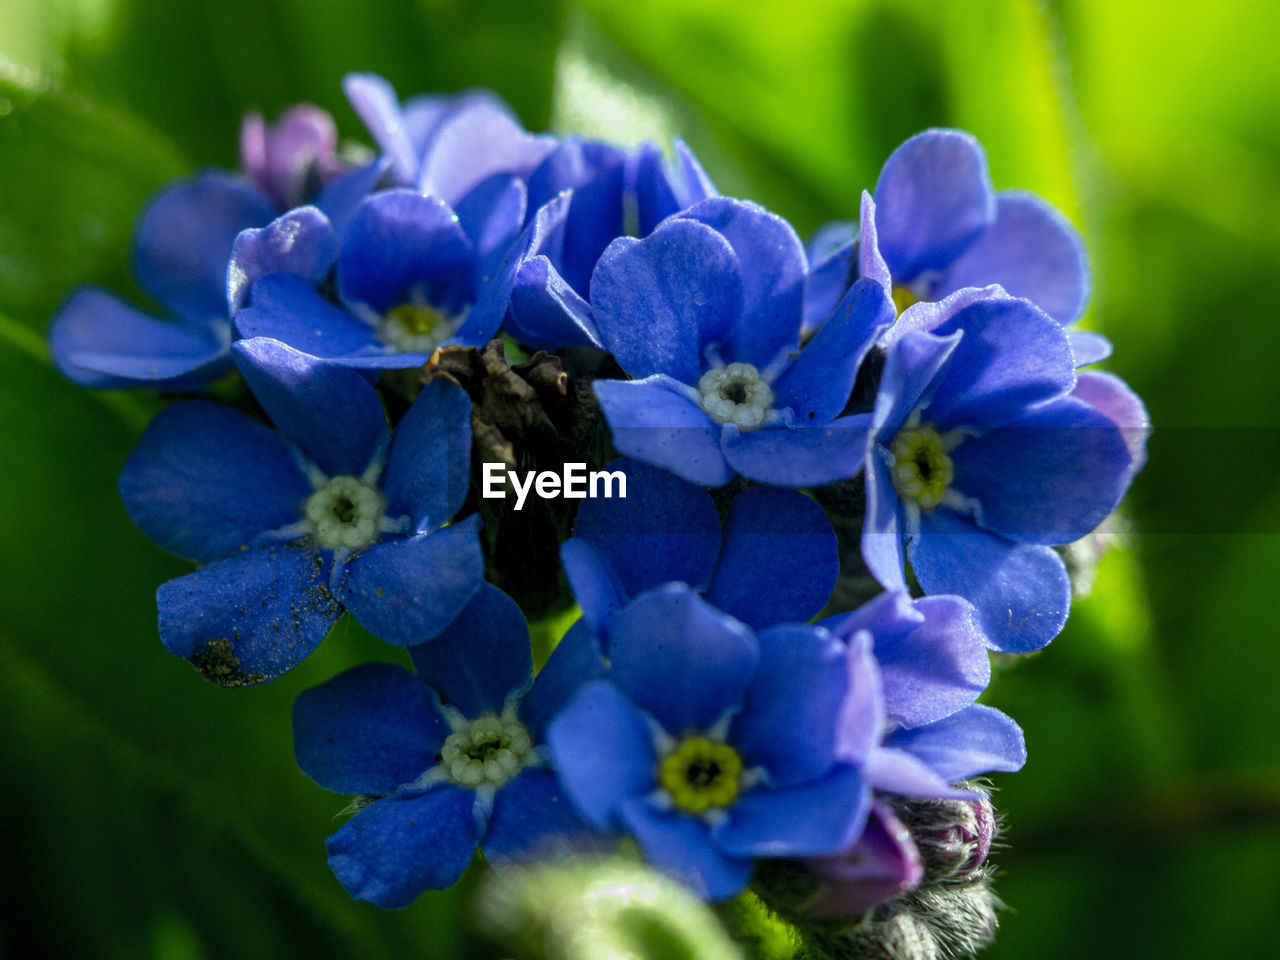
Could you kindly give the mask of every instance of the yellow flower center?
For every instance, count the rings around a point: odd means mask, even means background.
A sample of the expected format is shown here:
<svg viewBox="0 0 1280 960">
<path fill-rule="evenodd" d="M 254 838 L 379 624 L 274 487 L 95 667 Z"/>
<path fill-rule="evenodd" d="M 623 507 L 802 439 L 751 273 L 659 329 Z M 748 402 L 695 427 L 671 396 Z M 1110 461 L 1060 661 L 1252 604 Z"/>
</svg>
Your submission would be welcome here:
<svg viewBox="0 0 1280 960">
<path fill-rule="evenodd" d="M 942 438 L 934 427 L 927 423 L 913 428 L 901 429 L 890 446 L 895 462 L 892 471 L 892 480 L 900 496 L 914 501 L 924 510 L 930 510 L 938 505 L 954 479 L 954 468 L 952 460 L 944 450 Z"/>
<path fill-rule="evenodd" d="M 908 287 L 900 285 L 894 285 L 892 292 L 892 298 L 898 313 L 899 314 L 903 313 L 906 309 L 918 302 L 919 298 Z"/>
<path fill-rule="evenodd" d="M 742 771 L 742 761 L 737 752 L 727 744 L 714 743 L 702 737 L 691 737 L 661 761 L 659 775 L 660 784 L 670 793 L 675 807 L 687 813 L 700 814 L 713 807 L 728 807 L 738 798 L 740 787 L 739 778 Z"/>
<path fill-rule="evenodd" d="M 390 309 L 384 314 L 379 334 L 384 343 L 401 352 L 429 352 L 454 333 L 454 326 L 443 312 L 433 307 L 407 302 Z"/>
</svg>

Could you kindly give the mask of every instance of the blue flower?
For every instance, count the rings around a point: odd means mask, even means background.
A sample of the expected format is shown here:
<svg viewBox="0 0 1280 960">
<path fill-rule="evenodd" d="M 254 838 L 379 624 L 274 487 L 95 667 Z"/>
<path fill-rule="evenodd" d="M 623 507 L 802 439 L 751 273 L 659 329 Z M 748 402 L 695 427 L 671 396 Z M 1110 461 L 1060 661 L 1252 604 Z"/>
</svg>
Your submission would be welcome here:
<svg viewBox="0 0 1280 960">
<path fill-rule="evenodd" d="M 799 348 L 807 258 L 789 224 L 752 203 L 714 197 L 668 219 L 644 240 L 616 239 L 601 258 L 591 281 L 591 305 L 602 345 L 634 380 L 596 380 L 594 388 L 618 450 L 706 486 L 720 486 L 737 474 L 768 483 L 787 486 L 818 485 L 851 476 L 859 470 L 869 416 L 843 416 L 860 360 L 893 316 L 889 300 L 873 281 L 857 282 L 815 337 Z"/>
<path fill-rule="evenodd" d="M 330 867 L 351 896 L 389 908 L 406 906 L 425 889 L 442 889 L 456 882 L 478 845 L 492 863 L 551 854 L 589 842 L 592 831 L 563 797 L 541 742 L 546 720 L 563 704 L 580 682 L 571 660 L 555 652 L 532 685 L 529 634 L 522 614 L 511 598 L 486 583 L 451 625 L 430 643 L 409 649 L 419 676 L 395 664 L 369 662 L 299 695 L 293 710 L 295 753 L 300 768 L 324 788 L 372 800 L 327 842 Z"/>
<path fill-rule="evenodd" d="M 872 278 L 890 292 L 902 313 L 917 301 L 937 301 L 961 289 L 999 284 L 1012 295 L 1029 299 L 1061 323 L 1070 324 L 1079 318 L 1088 300 L 1091 283 L 1087 256 L 1079 234 L 1062 213 L 1034 193 L 1017 190 L 992 190 L 984 151 L 975 138 L 959 130 L 931 129 L 906 140 L 886 161 L 872 196 L 863 191 L 858 238 L 834 224 L 815 239 L 824 254 L 815 267 L 816 280 L 810 291 L 816 312 L 835 303 L 852 276 Z M 1093 334 L 1081 334 L 1082 338 L 1101 345 Z"/>
<path fill-rule="evenodd" d="M 55 315 L 49 334 L 49 352 L 60 371 L 78 385 L 101 389 L 146 387 L 177 391 L 201 386 L 231 369 L 231 328 L 226 301 L 227 265 L 235 238 L 242 230 L 267 223 L 278 213 L 272 201 L 252 183 L 232 175 L 210 172 L 164 187 L 151 200 L 138 219 L 133 246 L 133 269 L 142 289 L 173 313 L 165 320 L 143 312 L 98 287 L 87 287 L 72 294 Z"/>
<path fill-rule="evenodd" d="M 872 788 L 926 795 L 962 795 L 949 782 L 985 770 L 1018 768 L 1024 759 L 1021 732 L 1001 713 L 971 703 L 985 681 L 986 656 L 980 633 L 948 607 L 918 612 L 904 596 L 893 600 L 894 609 L 865 609 L 831 624 L 841 632 L 798 623 L 770 627 L 757 632 L 706 603 L 685 584 L 673 583 L 645 592 L 618 611 L 611 622 L 608 675 L 585 684 L 548 726 L 547 743 L 567 793 L 584 817 L 601 828 L 615 828 L 634 835 L 650 860 L 713 900 L 733 896 L 748 880 L 753 860 L 763 857 L 807 857 L 838 853 L 856 843 L 868 819 Z M 886 655 L 894 670 L 882 681 L 873 647 Z"/>
<path fill-rule="evenodd" d="M 470 448 L 469 401 L 461 390 L 440 380 L 426 386 L 390 436 L 375 390 L 360 373 L 316 360 L 273 341 L 249 340 L 235 345 L 241 371 L 277 432 L 226 408 L 199 401 L 166 408 L 147 428 L 121 474 L 120 490 L 129 514 L 140 529 L 165 549 L 208 565 L 162 585 L 157 592 L 160 635 L 168 650 L 193 662 L 207 679 L 227 686 L 268 680 L 292 668 L 314 649 L 345 608 L 373 633 L 399 646 L 421 643 L 440 633 L 480 587 L 484 569 L 474 521 L 446 525 L 466 498 Z"/>
<path fill-rule="evenodd" d="M 1117 506 L 1141 463 L 1147 423 L 1140 402 L 1117 378 L 1101 374 L 1076 376 L 1072 346 L 1063 327 L 1027 300 L 1010 298 L 996 288 L 966 288 L 937 303 L 918 304 L 893 327 L 877 396 L 866 462 L 867 504 L 861 551 L 872 574 L 889 589 L 903 589 L 906 559 L 924 593 L 958 594 L 974 603 L 994 649 L 1022 652 L 1042 647 L 1060 631 L 1069 609 L 1070 587 L 1063 563 L 1050 545 L 1070 542 L 1091 531 Z"/>
<path fill-rule="evenodd" d="M 606 645 L 612 616 L 641 592 L 668 582 L 684 582 L 717 607 L 757 631 L 781 622 L 802 622 L 814 616 L 828 600 L 840 567 L 835 536 L 819 504 L 797 492 L 778 488 L 753 488 L 739 494 L 730 504 L 723 527 L 710 493 L 664 470 L 624 459 L 605 468 L 627 476 L 626 499 L 584 499 L 577 513 L 572 537 L 561 546 L 563 567 L 586 622 Z"/>
</svg>

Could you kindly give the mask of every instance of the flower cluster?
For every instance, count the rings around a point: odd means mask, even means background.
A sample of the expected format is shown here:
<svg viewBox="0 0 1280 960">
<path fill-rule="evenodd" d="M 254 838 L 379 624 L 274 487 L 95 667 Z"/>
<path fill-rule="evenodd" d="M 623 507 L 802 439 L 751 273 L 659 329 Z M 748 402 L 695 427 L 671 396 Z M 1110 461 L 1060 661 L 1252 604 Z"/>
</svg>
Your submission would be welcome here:
<svg viewBox="0 0 1280 960">
<path fill-rule="evenodd" d="M 1036 651 L 1063 628 L 1071 587 L 1058 548 L 1091 532 L 1115 509 L 1142 464 L 1148 422 L 1140 400 L 1115 375 L 1088 368 L 1110 352 L 1100 335 L 1072 329 L 1089 296 L 1088 261 L 1074 228 L 1038 196 L 991 189 L 981 146 L 962 131 L 927 130 L 894 151 L 854 222 L 829 224 L 806 245 L 784 219 L 748 201 L 722 197 L 684 144 L 633 148 L 530 132 L 489 92 L 400 99 L 382 78 L 360 73 L 344 85 L 377 150 L 340 147 L 331 118 L 310 105 L 243 124 L 241 174 L 207 172 L 163 189 L 140 215 L 133 253 L 138 282 L 170 315 L 154 317 L 97 288 L 74 292 L 55 316 L 48 341 L 56 365 L 78 385 L 208 394 L 170 404 L 145 430 L 119 481 L 128 514 L 160 546 L 200 565 L 157 591 L 160 639 L 214 684 L 246 687 L 278 677 L 308 655 L 345 611 L 387 644 L 390 662 L 362 664 L 299 696 L 292 717 L 298 765 L 322 787 L 355 797 L 353 817 L 327 841 L 331 868 L 352 896 L 395 908 L 458 880 L 478 847 L 490 864 L 612 848 L 629 835 L 652 863 L 711 900 L 729 898 L 780 865 L 808 878 L 812 917 L 861 915 L 929 880 L 932 851 L 962 847 L 946 868 L 980 880 L 993 824 L 985 793 L 967 778 L 1022 766 L 1025 744 L 1014 720 L 976 701 L 991 680 L 990 651 Z M 617 480 L 622 496 L 551 502 L 525 513 L 481 490 L 482 463 L 514 469 L 584 464 Z M 581 614 L 537 672 L 525 613 L 560 613 L 576 604 Z M 945 834 L 920 808 L 986 819 Z"/>
</svg>

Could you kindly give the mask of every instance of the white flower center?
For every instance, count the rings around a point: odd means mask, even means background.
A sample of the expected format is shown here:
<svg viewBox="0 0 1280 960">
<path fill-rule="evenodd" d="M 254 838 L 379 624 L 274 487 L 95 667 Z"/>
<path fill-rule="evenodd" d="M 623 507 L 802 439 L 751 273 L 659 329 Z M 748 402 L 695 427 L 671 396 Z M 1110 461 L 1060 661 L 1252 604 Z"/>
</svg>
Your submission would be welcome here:
<svg viewBox="0 0 1280 960">
<path fill-rule="evenodd" d="M 461 787 L 474 788 L 484 785 L 500 787 L 517 774 L 531 757 L 532 741 L 524 724 L 512 719 L 504 719 L 493 713 L 487 713 L 471 722 L 469 726 L 450 734 L 446 739 L 441 751 L 441 763 L 450 780 Z"/>
<path fill-rule="evenodd" d="M 732 423 L 745 431 L 761 426 L 774 401 L 773 391 L 761 377 L 756 367 L 747 363 L 734 362 L 725 367 L 710 370 L 703 374 L 698 383 L 699 405 L 718 423 Z"/>
<path fill-rule="evenodd" d="M 304 511 L 305 518 L 320 545 L 329 549 L 360 549 L 372 543 L 378 536 L 380 523 L 386 508 L 386 503 L 379 490 L 354 476 L 344 475 L 331 478 L 307 499 Z"/>
<path fill-rule="evenodd" d="M 381 340 L 396 351 L 404 353 L 428 353 L 453 336 L 465 316 L 452 316 L 437 308 L 423 304 L 407 302 L 390 309 L 382 317 L 378 334 Z"/>
</svg>

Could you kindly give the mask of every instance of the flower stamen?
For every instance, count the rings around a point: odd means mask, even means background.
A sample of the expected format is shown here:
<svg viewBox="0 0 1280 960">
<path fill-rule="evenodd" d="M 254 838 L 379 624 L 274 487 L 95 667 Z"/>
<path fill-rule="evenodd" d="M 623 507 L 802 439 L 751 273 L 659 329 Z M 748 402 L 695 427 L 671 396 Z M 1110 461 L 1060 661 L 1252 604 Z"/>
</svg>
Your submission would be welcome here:
<svg viewBox="0 0 1280 960">
<path fill-rule="evenodd" d="M 735 362 L 724 367 L 708 370 L 698 381 L 699 405 L 718 423 L 733 423 L 742 430 L 751 430 L 761 426 L 774 401 L 773 391 L 753 364 Z"/>
<path fill-rule="evenodd" d="M 501 787 L 519 772 L 531 758 L 532 740 L 524 724 L 514 720 L 505 720 L 492 712 L 471 721 L 468 727 L 450 734 L 446 739 L 441 751 L 441 763 L 450 780 L 466 789 L 484 786 Z"/>
<path fill-rule="evenodd" d="M 900 496 L 915 503 L 922 510 L 931 510 L 942 502 L 954 478 L 954 464 L 946 452 L 943 438 L 930 423 L 901 429 L 889 447 L 895 461 L 892 470 L 892 481 Z"/>
<path fill-rule="evenodd" d="M 351 475 L 341 475 L 330 479 L 307 499 L 304 514 L 310 530 L 322 547 L 329 549 L 359 550 L 377 540 L 387 503 L 376 488 Z"/>
<path fill-rule="evenodd" d="M 728 744 L 716 743 L 702 737 L 689 737 L 659 763 L 659 783 L 670 794 L 673 806 L 687 813 L 702 814 L 712 808 L 723 808 L 734 804 L 741 790 L 742 761 L 736 750 Z"/>
</svg>

